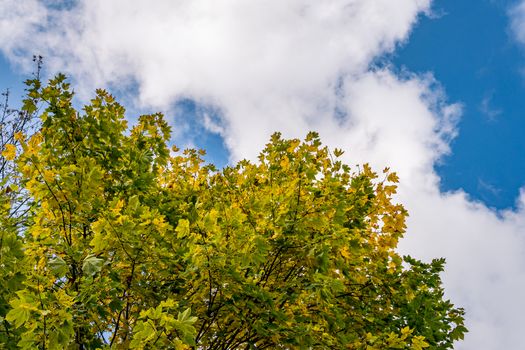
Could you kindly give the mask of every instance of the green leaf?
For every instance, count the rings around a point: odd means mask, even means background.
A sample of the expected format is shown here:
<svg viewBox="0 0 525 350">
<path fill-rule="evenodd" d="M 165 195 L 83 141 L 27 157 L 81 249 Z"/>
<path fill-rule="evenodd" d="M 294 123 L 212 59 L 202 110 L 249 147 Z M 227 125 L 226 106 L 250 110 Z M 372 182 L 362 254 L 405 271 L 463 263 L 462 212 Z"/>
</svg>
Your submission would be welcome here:
<svg viewBox="0 0 525 350">
<path fill-rule="evenodd" d="M 30 319 L 31 311 L 38 311 L 38 309 L 30 296 L 27 291 L 23 290 L 17 292 L 18 298 L 13 299 L 9 302 L 12 308 L 6 315 L 6 320 L 11 323 L 15 325 L 17 329 Z"/>
<path fill-rule="evenodd" d="M 177 226 L 176 230 L 175 230 L 177 234 L 177 238 L 183 238 L 188 236 L 190 232 L 190 230 L 189 221 L 186 219 L 180 219 Z"/>
<path fill-rule="evenodd" d="M 104 260 L 95 256 L 90 255 L 85 258 L 82 266 L 82 270 L 85 276 L 93 276 L 97 273 L 100 272 L 103 264 Z"/>
<path fill-rule="evenodd" d="M 12 324 L 17 328 L 21 327 L 25 322 L 29 320 L 30 316 L 30 309 L 26 307 L 22 306 L 18 306 L 18 307 L 12 309 L 8 312 L 6 316 L 6 320 Z"/>
<path fill-rule="evenodd" d="M 63 277 L 68 271 L 69 268 L 67 264 L 61 257 L 57 256 L 49 260 L 48 265 L 49 267 L 55 275 L 59 277 Z"/>
<path fill-rule="evenodd" d="M 185 321 L 189 320 L 191 313 L 191 308 L 187 308 L 186 310 L 181 313 L 180 311 L 178 314 L 178 321 L 183 322 L 187 322 Z"/>
</svg>

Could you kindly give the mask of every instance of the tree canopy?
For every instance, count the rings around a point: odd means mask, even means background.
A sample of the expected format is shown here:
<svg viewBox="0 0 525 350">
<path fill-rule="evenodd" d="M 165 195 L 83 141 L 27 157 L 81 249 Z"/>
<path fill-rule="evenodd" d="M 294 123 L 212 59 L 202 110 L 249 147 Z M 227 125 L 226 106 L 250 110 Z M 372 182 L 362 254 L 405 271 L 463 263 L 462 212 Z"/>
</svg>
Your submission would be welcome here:
<svg viewBox="0 0 525 350">
<path fill-rule="evenodd" d="M 98 90 L 94 99 L 79 112 L 72 104 L 73 95 L 64 76 L 60 74 L 43 87 L 38 79 L 28 81 L 28 96 L 22 109 L 26 115 L 39 114 L 40 126 L 34 134 L 16 130 L 2 146 L 2 164 L 9 164 L 14 170 L 2 176 L 0 207 L 0 348 L 49 349 L 448 349 L 464 335 L 463 310 L 445 299 L 440 277 L 445 261 L 440 258 L 427 263 L 399 255 L 395 249 L 405 230 L 406 209 L 392 200 L 398 177 L 387 169 L 378 175 L 367 165 L 353 169 L 339 160 L 343 151 L 324 148 L 317 133 L 309 133 L 304 140 L 284 139 L 276 132 L 255 162 L 244 160 L 220 170 L 202 160 L 203 151 L 169 149 L 170 128 L 161 114 L 140 116 L 137 124 L 129 128 L 122 108 L 107 91 Z"/>
</svg>

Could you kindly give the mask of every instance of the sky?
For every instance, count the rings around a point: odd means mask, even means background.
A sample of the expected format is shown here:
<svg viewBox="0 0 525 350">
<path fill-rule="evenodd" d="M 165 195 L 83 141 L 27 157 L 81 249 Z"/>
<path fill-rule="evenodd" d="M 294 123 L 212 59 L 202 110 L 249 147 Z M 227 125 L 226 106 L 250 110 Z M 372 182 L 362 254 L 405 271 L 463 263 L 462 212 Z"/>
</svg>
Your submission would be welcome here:
<svg viewBox="0 0 525 350">
<path fill-rule="evenodd" d="M 525 0 L 315 0 L 220 0 L 210 1 L 68 0 L 0 0 L 0 89 L 11 89 L 12 100 L 23 94 L 22 81 L 32 73 L 32 54 L 44 55 L 44 76 L 64 72 L 70 77 L 80 102 L 87 101 L 97 87 L 107 88 L 122 101 L 132 122 L 141 113 L 163 111 L 173 128 L 173 142 L 182 147 L 201 147 L 208 151 L 207 159 L 220 167 L 243 158 L 254 159 L 275 130 L 287 137 L 304 137 L 309 130 L 317 130 L 327 145 L 344 149 L 347 163 L 354 165 L 368 162 L 378 171 L 387 165 L 398 172 L 401 182 L 397 199 L 409 210 L 408 231 L 399 246 L 400 252 L 425 260 L 443 256 L 448 260 L 443 278 L 447 298 L 466 309 L 468 333 L 455 349 L 525 349 L 525 339 L 520 335 L 525 327 L 525 212 L 525 92 Z"/>
</svg>

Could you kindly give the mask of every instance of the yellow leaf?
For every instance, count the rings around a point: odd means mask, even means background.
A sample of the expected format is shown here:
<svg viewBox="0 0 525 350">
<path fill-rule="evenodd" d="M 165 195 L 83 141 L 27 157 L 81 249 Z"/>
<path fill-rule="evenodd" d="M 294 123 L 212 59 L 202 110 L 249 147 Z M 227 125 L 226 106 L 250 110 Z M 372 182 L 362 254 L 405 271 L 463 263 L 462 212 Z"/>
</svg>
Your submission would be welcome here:
<svg viewBox="0 0 525 350">
<path fill-rule="evenodd" d="M 340 251 L 341 254 L 344 258 L 349 259 L 351 258 L 351 254 L 348 248 L 348 247 L 344 246 L 346 247 L 341 248 Z"/>
<path fill-rule="evenodd" d="M 175 230 L 177 233 L 177 238 L 183 238 L 189 235 L 190 231 L 190 227 L 189 222 L 187 219 L 180 219 L 177 227 Z"/>
<path fill-rule="evenodd" d="M 408 334 L 412 333 L 412 329 L 411 331 L 410 327 L 407 326 L 401 329 L 401 331 L 402 334 Z"/>
<path fill-rule="evenodd" d="M 110 210 L 115 214 L 119 214 L 121 211 L 124 205 L 124 200 L 120 199 L 116 202 L 115 207 Z"/>
<path fill-rule="evenodd" d="M 287 169 L 289 166 L 289 158 L 286 156 L 281 160 L 280 165 L 283 169 Z"/>
<path fill-rule="evenodd" d="M 391 261 L 388 264 L 388 272 L 391 273 L 395 272 L 397 268 L 397 264 L 395 262 Z"/>
<path fill-rule="evenodd" d="M 55 175 L 53 171 L 46 169 L 43 172 L 43 176 L 44 180 L 48 183 L 53 182 Z"/>
<path fill-rule="evenodd" d="M 407 326 L 401 329 L 401 335 L 400 339 L 404 340 L 414 331 Z"/>
<path fill-rule="evenodd" d="M 429 343 L 426 342 L 424 337 L 422 336 L 415 336 L 412 340 L 412 346 L 411 348 L 415 350 L 420 350 L 426 348 L 430 346 Z"/>
<path fill-rule="evenodd" d="M 301 142 L 297 139 L 295 139 L 291 141 L 289 146 L 287 150 L 287 152 L 291 153 L 294 152 L 297 147 L 300 143 Z"/>
<path fill-rule="evenodd" d="M 394 173 L 390 173 L 387 177 L 387 180 L 390 182 L 394 183 L 398 183 L 399 182 L 399 178 L 396 173 L 392 172 Z"/>
<path fill-rule="evenodd" d="M 18 141 L 23 141 L 24 139 L 24 134 L 21 132 L 16 132 L 14 135 L 14 139 Z"/>
<path fill-rule="evenodd" d="M 12 144 L 6 144 L 5 147 L 4 152 L 3 150 L 2 155 L 5 159 L 9 160 L 13 160 L 16 156 L 16 147 Z"/>
<path fill-rule="evenodd" d="M 97 253 L 103 251 L 108 245 L 108 239 L 101 232 L 97 231 L 94 235 L 92 240 L 90 241 L 90 245 L 93 246 L 93 252 Z"/>
</svg>

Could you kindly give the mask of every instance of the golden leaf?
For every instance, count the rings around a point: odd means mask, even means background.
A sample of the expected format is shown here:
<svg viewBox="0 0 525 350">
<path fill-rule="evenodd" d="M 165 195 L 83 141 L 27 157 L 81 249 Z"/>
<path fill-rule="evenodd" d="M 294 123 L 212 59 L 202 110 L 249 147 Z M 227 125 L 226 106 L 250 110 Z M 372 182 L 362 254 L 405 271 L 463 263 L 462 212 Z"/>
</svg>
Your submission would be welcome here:
<svg viewBox="0 0 525 350">
<path fill-rule="evenodd" d="M 6 144 L 5 147 L 4 152 L 3 150 L 2 155 L 5 159 L 9 160 L 13 160 L 16 156 L 16 146 L 15 146 L 12 144 Z"/>
</svg>

